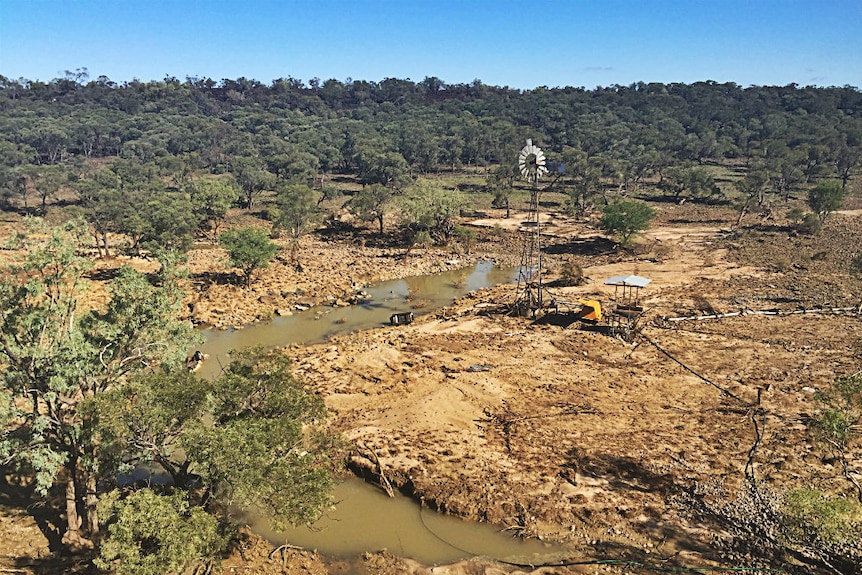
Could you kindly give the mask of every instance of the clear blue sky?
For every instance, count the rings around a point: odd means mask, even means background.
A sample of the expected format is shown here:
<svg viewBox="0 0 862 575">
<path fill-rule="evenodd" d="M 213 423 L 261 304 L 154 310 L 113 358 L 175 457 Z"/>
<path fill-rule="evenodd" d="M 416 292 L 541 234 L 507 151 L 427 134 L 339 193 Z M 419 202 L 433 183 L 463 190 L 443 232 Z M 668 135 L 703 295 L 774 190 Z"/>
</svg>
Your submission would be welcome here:
<svg viewBox="0 0 862 575">
<path fill-rule="evenodd" d="M 862 0 L 561 0 L 555 1 L 451 0 L 0 0 L 0 75 L 44 81 L 63 76 L 63 71 L 86 67 L 93 79 L 102 74 L 117 82 L 175 77 L 250 78 L 266 83 L 281 77 L 379 81 L 388 77 L 417 80 L 433 75 L 450 84 L 482 80 L 485 84 L 525 89 L 541 86 L 583 86 L 587 88 L 637 82 L 735 82 L 743 86 L 788 84 L 862 87 Z"/>
</svg>

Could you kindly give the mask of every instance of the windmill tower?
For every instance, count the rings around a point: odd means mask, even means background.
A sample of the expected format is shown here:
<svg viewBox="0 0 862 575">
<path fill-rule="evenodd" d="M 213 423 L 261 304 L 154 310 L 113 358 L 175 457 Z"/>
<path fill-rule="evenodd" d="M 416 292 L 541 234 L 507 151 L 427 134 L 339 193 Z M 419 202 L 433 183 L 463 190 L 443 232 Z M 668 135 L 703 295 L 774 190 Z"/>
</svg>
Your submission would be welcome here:
<svg viewBox="0 0 862 575">
<path fill-rule="evenodd" d="M 526 144 L 519 153 L 518 164 L 521 176 L 531 184 L 531 195 L 528 216 L 523 225 L 525 235 L 518 274 L 516 302 L 514 312 L 519 315 L 536 315 L 537 310 L 541 309 L 543 302 L 541 238 L 541 231 L 539 215 L 539 179 L 548 173 L 545 156 L 541 149 L 533 144 L 531 139 L 527 139 Z"/>
</svg>

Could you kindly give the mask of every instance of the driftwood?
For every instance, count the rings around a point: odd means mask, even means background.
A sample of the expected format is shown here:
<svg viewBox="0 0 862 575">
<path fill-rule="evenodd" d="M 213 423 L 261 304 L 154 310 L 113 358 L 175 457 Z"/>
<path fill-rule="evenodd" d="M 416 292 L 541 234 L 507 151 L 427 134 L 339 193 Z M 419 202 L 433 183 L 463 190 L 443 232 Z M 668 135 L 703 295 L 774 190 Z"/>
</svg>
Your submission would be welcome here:
<svg viewBox="0 0 862 575">
<path fill-rule="evenodd" d="M 282 545 L 271 550 L 268 555 L 268 559 L 272 562 L 273 557 L 276 553 L 280 554 L 282 565 L 286 565 L 287 559 L 286 551 L 291 550 L 306 551 L 303 547 L 298 546 L 287 543 Z"/>
<path fill-rule="evenodd" d="M 381 488 L 386 492 L 389 497 L 395 497 L 395 490 L 384 472 L 379 456 L 374 450 L 363 444 L 364 445 L 357 445 L 357 452 L 370 461 L 373 461 L 377 468 L 377 473 L 379 477 L 379 483 Z"/>
</svg>

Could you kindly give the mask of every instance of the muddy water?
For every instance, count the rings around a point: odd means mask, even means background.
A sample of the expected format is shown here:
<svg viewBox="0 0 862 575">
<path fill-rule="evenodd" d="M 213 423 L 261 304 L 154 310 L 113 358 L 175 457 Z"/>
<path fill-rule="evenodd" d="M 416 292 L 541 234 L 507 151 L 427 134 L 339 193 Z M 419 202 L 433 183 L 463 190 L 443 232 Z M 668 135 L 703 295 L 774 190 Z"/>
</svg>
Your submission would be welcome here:
<svg viewBox="0 0 862 575">
<path fill-rule="evenodd" d="M 364 552 L 385 550 L 402 557 L 407 557 L 428 565 L 450 563 L 479 556 L 522 564 L 539 564 L 559 561 L 567 556 L 565 546 L 548 544 L 537 540 L 523 540 L 490 525 L 466 521 L 422 508 L 410 498 L 400 495 L 390 498 L 380 490 L 358 479 L 351 479 L 340 484 L 334 489 L 335 509 L 328 512 L 312 526 L 291 528 L 284 532 L 273 532 L 265 521 L 252 518 L 251 528 L 277 545 L 288 543 L 310 549 L 316 549 L 325 556 L 349 561 Z"/>
<path fill-rule="evenodd" d="M 329 557 L 343 559 L 355 558 L 362 552 L 384 550 L 431 565 L 448 563 L 476 556 L 484 556 L 527 564 L 555 561 L 566 554 L 563 546 L 550 546 L 540 541 L 519 539 L 492 526 L 463 520 L 424 509 L 410 498 L 403 496 L 391 498 L 359 479 L 352 479 L 338 485 L 334 492 L 335 507 L 313 526 L 297 528 L 281 533 L 271 532 L 266 522 L 250 513 L 246 518 L 252 528 L 275 544 L 288 543 L 319 551 Z M 397 312 L 427 313 L 450 304 L 455 299 L 480 288 L 517 281 L 517 270 L 496 268 L 490 261 L 468 269 L 383 283 L 366 290 L 370 298 L 358 305 L 341 308 L 322 307 L 246 327 L 242 330 L 204 331 L 206 342 L 201 349 L 210 356 L 199 372 L 203 377 L 214 377 L 233 349 L 260 345 L 266 347 L 318 343 L 332 336 L 388 325 L 390 316 Z"/>
<path fill-rule="evenodd" d="M 240 330 L 207 330 L 203 332 L 206 342 L 201 349 L 210 356 L 198 373 L 203 377 L 215 377 L 221 366 L 229 361 L 228 355 L 231 350 L 255 346 L 274 347 L 297 343 L 302 344 L 320 343 L 333 336 L 387 325 L 392 313 L 412 311 L 417 314 L 426 313 L 451 304 L 453 300 L 477 289 L 516 281 L 517 270 L 496 268 L 492 262 L 482 262 L 472 268 L 387 282 L 366 290 L 370 298 L 358 305 L 339 308 L 323 306 L 286 317 L 278 317 L 268 322 L 257 323 Z"/>
</svg>

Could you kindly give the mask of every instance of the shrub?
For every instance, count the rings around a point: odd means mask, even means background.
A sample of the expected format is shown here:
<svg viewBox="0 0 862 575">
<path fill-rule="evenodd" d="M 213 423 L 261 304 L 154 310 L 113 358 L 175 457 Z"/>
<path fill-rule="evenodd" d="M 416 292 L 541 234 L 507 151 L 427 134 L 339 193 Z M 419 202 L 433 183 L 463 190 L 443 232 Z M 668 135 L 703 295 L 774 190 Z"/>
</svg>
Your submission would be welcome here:
<svg viewBox="0 0 862 575">
<path fill-rule="evenodd" d="M 785 214 L 785 216 L 788 220 L 792 221 L 794 225 L 798 225 L 800 221 L 804 218 L 805 212 L 802 208 L 798 207 L 794 207 Z"/>
<path fill-rule="evenodd" d="M 651 221 L 655 216 L 655 210 L 643 201 L 624 200 L 605 206 L 598 226 L 605 232 L 619 236 L 623 245 L 627 245 L 633 235 L 648 228 Z"/>
<path fill-rule="evenodd" d="M 576 262 L 570 259 L 563 262 L 560 274 L 560 280 L 563 285 L 570 286 L 575 286 L 580 285 L 583 281 L 583 271 L 581 266 Z"/>
<path fill-rule="evenodd" d="M 860 540 L 862 536 L 862 505 L 838 496 L 832 496 L 813 489 L 802 488 L 790 491 L 787 495 L 785 504 L 782 511 L 785 534 L 790 541 L 795 543 L 812 544 L 816 542 L 828 544 L 837 544 Z"/>
<path fill-rule="evenodd" d="M 818 235 L 822 229 L 822 221 L 815 213 L 810 213 L 805 215 L 799 227 L 800 231 L 808 235 Z"/>
<path fill-rule="evenodd" d="M 226 548 L 229 538 L 222 530 L 216 517 L 207 513 L 203 508 L 189 505 L 184 493 L 178 491 L 171 495 L 160 495 L 149 489 L 141 489 L 121 500 L 119 491 L 115 490 L 107 494 L 99 502 L 100 513 L 108 513 L 111 518 L 107 537 L 94 564 L 103 569 L 114 568 L 117 575 L 158 575 L 171 571 L 180 571 L 187 566 L 202 562 L 217 555 Z"/>
</svg>

